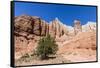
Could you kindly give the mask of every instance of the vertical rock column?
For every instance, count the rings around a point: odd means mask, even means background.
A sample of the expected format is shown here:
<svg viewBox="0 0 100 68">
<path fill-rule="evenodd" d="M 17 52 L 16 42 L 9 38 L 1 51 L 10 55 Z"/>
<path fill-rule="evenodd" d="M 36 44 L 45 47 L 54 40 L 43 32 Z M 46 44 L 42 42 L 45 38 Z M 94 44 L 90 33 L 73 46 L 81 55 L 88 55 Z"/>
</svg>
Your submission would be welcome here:
<svg viewBox="0 0 100 68">
<path fill-rule="evenodd" d="M 59 37 L 61 32 L 60 29 L 60 22 L 58 18 L 55 18 L 55 28 L 56 32 L 55 30 L 56 34 L 56 37 Z"/>
<path fill-rule="evenodd" d="M 75 35 L 79 33 L 80 32 L 82 32 L 82 28 L 81 24 L 79 20 L 74 20 L 74 31 Z"/>
<path fill-rule="evenodd" d="M 41 22 L 40 18 L 38 18 L 34 19 L 35 23 L 34 21 L 34 27 L 33 31 L 35 35 L 39 35 L 40 37 L 41 33 Z"/>
<path fill-rule="evenodd" d="M 51 37 L 54 37 L 55 32 L 54 29 L 54 23 L 52 22 L 50 22 L 49 27 L 49 35 L 50 33 Z"/>
</svg>

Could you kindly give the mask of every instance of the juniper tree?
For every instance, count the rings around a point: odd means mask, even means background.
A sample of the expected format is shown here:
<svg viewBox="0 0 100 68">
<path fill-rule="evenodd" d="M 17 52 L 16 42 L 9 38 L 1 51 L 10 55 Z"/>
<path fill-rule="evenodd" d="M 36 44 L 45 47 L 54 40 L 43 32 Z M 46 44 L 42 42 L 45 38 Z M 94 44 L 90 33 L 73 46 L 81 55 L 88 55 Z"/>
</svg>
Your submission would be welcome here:
<svg viewBox="0 0 100 68">
<path fill-rule="evenodd" d="M 47 36 L 42 38 L 42 39 L 39 40 L 38 45 L 36 51 L 37 55 L 41 58 L 39 59 L 43 59 L 42 60 L 47 58 L 49 55 L 52 55 L 56 54 L 57 50 L 58 50 L 58 46 L 55 41 L 54 38 L 53 38 L 48 34 Z"/>
</svg>

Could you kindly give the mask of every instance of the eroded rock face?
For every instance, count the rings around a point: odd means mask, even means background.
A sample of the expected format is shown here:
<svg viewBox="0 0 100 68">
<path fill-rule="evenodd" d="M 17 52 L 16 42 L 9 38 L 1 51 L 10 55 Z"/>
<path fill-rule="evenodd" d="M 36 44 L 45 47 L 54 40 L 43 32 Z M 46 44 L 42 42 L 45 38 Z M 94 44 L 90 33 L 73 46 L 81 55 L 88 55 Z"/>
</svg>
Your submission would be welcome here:
<svg viewBox="0 0 100 68">
<path fill-rule="evenodd" d="M 49 25 L 49 34 L 54 37 L 60 37 L 64 35 L 65 33 L 67 36 L 68 32 L 67 27 L 62 23 L 61 22 L 58 18 L 55 18 L 55 20 L 51 21 Z"/>
<path fill-rule="evenodd" d="M 49 32 L 49 25 L 46 21 L 42 20 L 40 21 L 42 21 L 41 24 L 41 34 L 42 36 L 46 36 Z"/>
<path fill-rule="evenodd" d="M 15 23 L 14 22 L 15 31 L 22 32 L 20 31 L 30 32 L 31 34 L 32 30 L 32 22 L 35 22 L 31 20 L 33 19 L 29 16 L 24 15 L 16 17 L 14 21 Z"/>
<path fill-rule="evenodd" d="M 19 16 L 15 18 L 15 24 L 14 22 L 15 31 L 19 32 L 23 32 L 21 31 L 31 33 L 33 34 L 38 35 L 40 36 L 41 35 L 46 35 L 46 32 L 47 28 L 46 30 L 47 26 L 46 22 L 40 19 L 39 17 L 31 16 L 21 15 L 23 16 Z"/>
<path fill-rule="evenodd" d="M 21 16 L 15 17 L 14 24 L 14 34 L 15 48 L 16 53 L 15 54 L 16 57 L 14 58 L 19 59 L 20 58 L 27 53 L 32 53 L 32 51 L 34 51 L 40 38 L 40 36 L 46 36 L 47 32 L 46 34 L 47 31 L 47 28 L 48 24 L 44 21 L 39 18 L 40 17 L 32 16 L 23 15 Z"/>
</svg>

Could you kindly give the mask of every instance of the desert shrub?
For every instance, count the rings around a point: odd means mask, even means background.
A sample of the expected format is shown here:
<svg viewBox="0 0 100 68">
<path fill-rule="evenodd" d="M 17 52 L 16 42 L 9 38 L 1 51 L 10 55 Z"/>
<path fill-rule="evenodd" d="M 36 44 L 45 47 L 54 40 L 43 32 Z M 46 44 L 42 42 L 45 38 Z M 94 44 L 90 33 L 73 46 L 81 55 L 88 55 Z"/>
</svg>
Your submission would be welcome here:
<svg viewBox="0 0 100 68">
<path fill-rule="evenodd" d="M 28 58 L 29 56 L 27 52 L 26 54 L 21 57 L 22 58 Z"/>
<path fill-rule="evenodd" d="M 39 40 L 38 45 L 36 51 L 37 56 L 41 57 L 39 58 L 43 60 L 44 59 L 48 58 L 49 55 L 53 55 L 56 54 L 57 50 L 58 50 L 58 46 L 55 41 L 54 38 L 53 38 L 48 34 L 47 36 L 42 38 L 42 39 Z"/>
</svg>

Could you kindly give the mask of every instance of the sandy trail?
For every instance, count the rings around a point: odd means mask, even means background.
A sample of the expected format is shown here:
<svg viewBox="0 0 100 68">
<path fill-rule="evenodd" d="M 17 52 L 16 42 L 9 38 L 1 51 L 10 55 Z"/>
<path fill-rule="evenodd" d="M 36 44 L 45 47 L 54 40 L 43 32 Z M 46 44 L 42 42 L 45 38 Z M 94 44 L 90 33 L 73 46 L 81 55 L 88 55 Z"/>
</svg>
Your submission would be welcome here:
<svg viewBox="0 0 100 68">
<path fill-rule="evenodd" d="M 74 49 L 76 50 L 71 50 L 61 55 L 66 59 L 69 60 L 72 62 L 85 62 L 92 61 L 96 61 L 96 51 L 94 49 L 94 51 L 90 49 Z"/>
</svg>

